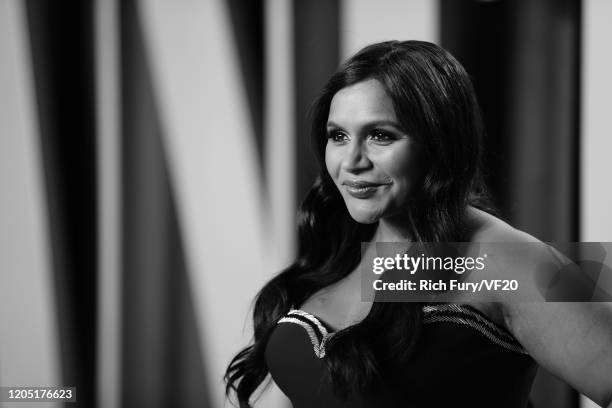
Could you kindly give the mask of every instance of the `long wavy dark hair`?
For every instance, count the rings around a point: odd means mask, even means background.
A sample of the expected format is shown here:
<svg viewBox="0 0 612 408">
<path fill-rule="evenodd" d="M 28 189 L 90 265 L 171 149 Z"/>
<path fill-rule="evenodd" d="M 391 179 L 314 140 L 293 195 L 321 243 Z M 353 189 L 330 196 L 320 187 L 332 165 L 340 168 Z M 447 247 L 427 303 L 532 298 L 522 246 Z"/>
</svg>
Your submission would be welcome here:
<svg viewBox="0 0 612 408">
<path fill-rule="evenodd" d="M 321 168 L 320 173 L 301 205 L 298 214 L 298 252 L 295 261 L 268 282 L 256 296 L 253 310 L 254 338 L 252 343 L 237 354 L 230 363 L 225 374 L 227 395 L 234 392 L 241 407 L 250 407 L 250 397 L 269 374 L 264 355 L 268 339 L 279 319 L 294 307 L 298 307 L 317 291 L 344 278 L 356 268 L 360 260 L 360 243 L 372 240 L 376 225 L 359 224 L 351 218 L 340 194 L 327 171 L 324 161 L 327 138 L 326 126 L 332 97 L 341 89 L 368 79 L 378 80 L 391 99 L 400 124 L 422 147 L 423 163 L 427 164 L 422 179 L 411 193 L 413 203 L 408 210 L 411 233 L 416 242 L 455 242 L 467 240 L 466 211 L 469 204 L 493 213 L 481 175 L 481 147 L 484 130 L 480 111 L 469 76 L 459 62 L 445 50 L 435 44 L 418 41 L 389 41 L 365 47 L 343 64 L 327 83 L 313 106 L 311 141 Z M 328 342 L 325 360 L 334 391 L 341 396 L 355 390 L 368 394 L 382 383 L 392 381 L 394 368 L 407 364 L 419 335 L 422 317 L 420 305 L 415 303 L 392 303 L 374 302 L 364 321 L 337 332 Z"/>
</svg>

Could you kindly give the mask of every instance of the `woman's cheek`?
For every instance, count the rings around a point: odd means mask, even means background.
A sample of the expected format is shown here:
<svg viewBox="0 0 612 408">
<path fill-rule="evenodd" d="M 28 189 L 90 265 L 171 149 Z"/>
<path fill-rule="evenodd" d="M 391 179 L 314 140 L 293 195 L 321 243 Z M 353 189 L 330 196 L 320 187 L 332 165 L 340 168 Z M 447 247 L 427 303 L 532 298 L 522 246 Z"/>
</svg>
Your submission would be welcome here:
<svg viewBox="0 0 612 408">
<path fill-rule="evenodd" d="M 335 164 L 333 149 L 328 146 L 326 147 L 325 154 L 325 162 L 326 168 L 331 177 L 335 180 L 336 177 Z"/>
<path fill-rule="evenodd" d="M 342 157 L 338 149 L 329 148 L 326 149 L 325 162 L 327 170 L 333 181 L 337 183 L 339 175 L 341 165 Z"/>
</svg>

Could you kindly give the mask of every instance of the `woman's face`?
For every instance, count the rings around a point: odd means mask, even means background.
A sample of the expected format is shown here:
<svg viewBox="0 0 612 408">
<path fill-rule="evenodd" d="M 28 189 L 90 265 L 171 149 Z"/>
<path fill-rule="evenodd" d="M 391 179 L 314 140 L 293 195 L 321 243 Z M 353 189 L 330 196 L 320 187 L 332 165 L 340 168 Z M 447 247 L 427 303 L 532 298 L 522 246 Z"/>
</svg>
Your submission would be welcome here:
<svg viewBox="0 0 612 408">
<path fill-rule="evenodd" d="M 376 79 L 369 79 L 344 88 L 337 92 L 332 99 L 327 124 L 327 142 L 325 156 L 327 170 L 340 192 L 353 219 L 360 223 L 371 224 L 383 218 L 397 215 L 405 210 L 411 189 L 418 178 L 417 151 L 416 142 L 402 128 L 397 119 L 391 100 L 382 86 Z"/>
</svg>

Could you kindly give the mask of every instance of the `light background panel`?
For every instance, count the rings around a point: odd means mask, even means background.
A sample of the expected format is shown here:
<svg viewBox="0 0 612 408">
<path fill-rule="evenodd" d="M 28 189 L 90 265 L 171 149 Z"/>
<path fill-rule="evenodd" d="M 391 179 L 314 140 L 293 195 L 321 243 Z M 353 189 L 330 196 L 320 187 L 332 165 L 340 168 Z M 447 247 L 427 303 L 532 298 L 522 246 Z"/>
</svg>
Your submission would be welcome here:
<svg viewBox="0 0 612 408">
<path fill-rule="evenodd" d="M 60 375 L 57 312 L 55 306 L 52 261 L 49 243 L 48 218 L 46 212 L 46 198 L 42 168 L 42 156 L 37 126 L 38 120 L 35 102 L 30 45 L 24 10 L 25 2 L 14 0 L 2 0 L 0 4 L 0 53 L 2 60 L 0 67 L 0 189 L 2 196 L 0 203 L 0 297 L 0 386 L 41 386 L 62 385 Z M 5 407 L 22 407 L 22 403 L 4 403 Z M 60 404 L 36 403 L 41 407 L 54 407 Z"/>
<path fill-rule="evenodd" d="M 612 152 L 612 141 L 610 127 L 610 106 L 609 97 L 612 93 L 612 55 L 609 51 L 612 32 L 609 20 L 612 15 L 612 2 L 605 0 L 584 0 L 582 4 L 583 21 L 582 44 L 581 125 L 581 193 L 580 216 L 581 222 L 580 241 L 612 242 L 612 190 L 610 186 L 610 156 Z M 594 408 L 599 406 L 582 395 L 581 400 L 581 408 Z"/>
<path fill-rule="evenodd" d="M 610 114 L 611 110 L 609 98 L 612 93 L 612 53 L 609 52 L 612 35 L 612 28 L 609 21 L 612 14 L 612 2 L 605 0 L 584 0 L 583 6 L 582 81 L 582 98 L 581 133 L 582 137 L 581 166 L 581 241 L 612 241 L 612 188 L 610 188 L 610 156 L 612 152 L 612 136 L 610 128 Z"/>
<path fill-rule="evenodd" d="M 170 3 L 164 0 L 139 1 L 139 6 L 163 133 L 171 180 L 177 202 L 179 224 L 184 238 L 188 269 L 207 368 L 212 403 L 215 407 L 224 405 L 224 385 L 221 379 L 230 358 L 248 342 L 251 332 L 246 323 L 250 302 L 266 280 L 265 251 L 267 247 L 262 199 L 263 184 L 256 161 L 257 157 L 244 88 L 241 79 L 227 8 L 222 0 L 205 1 L 185 0 Z"/>
<path fill-rule="evenodd" d="M 341 7 L 342 26 L 341 33 L 341 52 L 344 60 L 364 46 L 376 42 L 390 40 L 420 40 L 438 43 L 439 29 L 438 0 L 378 0 L 375 4 L 369 0 L 341 0 Z"/>
<path fill-rule="evenodd" d="M 294 141 L 294 101 L 295 93 L 294 84 L 292 5 L 292 1 L 282 0 L 266 0 L 264 7 L 265 37 L 265 108 L 264 132 L 266 181 L 270 209 L 266 215 L 270 242 L 274 242 L 274 250 L 268 251 L 267 273 L 275 273 L 289 265 L 295 255 L 295 198 L 293 194 L 295 178 Z M 290 402 L 273 382 L 259 400 L 257 406 L 262 408 L 271 407 L 290 407 Z"/>
</svg>

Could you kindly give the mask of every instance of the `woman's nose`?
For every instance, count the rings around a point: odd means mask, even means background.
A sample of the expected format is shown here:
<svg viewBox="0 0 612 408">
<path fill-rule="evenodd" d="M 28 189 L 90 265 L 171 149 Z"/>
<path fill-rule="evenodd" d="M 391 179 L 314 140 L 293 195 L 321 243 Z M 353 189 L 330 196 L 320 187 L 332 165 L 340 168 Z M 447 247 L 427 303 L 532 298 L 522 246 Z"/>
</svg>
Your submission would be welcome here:
<svg viewBox="0 0 612 408">
<path fill-rule="evenodd" d="M 357 172 L 365 170 L 369 168 L 372 164 L 368 157 L 367 151 L 364 149 L 367 147 L 358 141 L 353 141 L 347 145 L 344 155 L 343 160 L 343 167 L 345 171 L 350 172 Z"/>
</svg>

